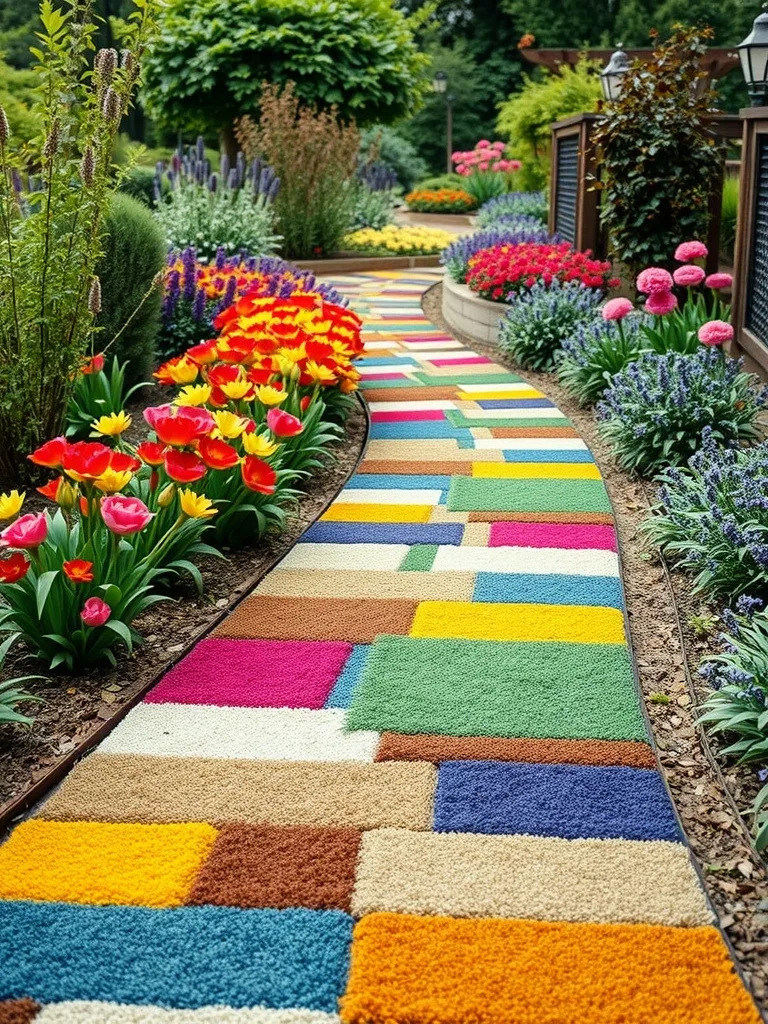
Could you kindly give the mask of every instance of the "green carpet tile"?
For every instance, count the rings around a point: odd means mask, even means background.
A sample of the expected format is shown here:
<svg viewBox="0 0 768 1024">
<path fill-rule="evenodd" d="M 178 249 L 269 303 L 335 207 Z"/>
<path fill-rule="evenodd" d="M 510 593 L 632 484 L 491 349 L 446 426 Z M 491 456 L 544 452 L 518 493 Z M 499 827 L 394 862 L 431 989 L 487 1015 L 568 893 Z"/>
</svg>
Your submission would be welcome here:
<svg viewBox="0 0 768 1024">
<path fill-rule="evenodd" d="M 447 498 L 447 508 L 451 511 L 572 512 L 611 513 L 611 506 L 603 480 L 575 479 L 501 479 L 458 476 L 452 479 Z"/>
</svg>

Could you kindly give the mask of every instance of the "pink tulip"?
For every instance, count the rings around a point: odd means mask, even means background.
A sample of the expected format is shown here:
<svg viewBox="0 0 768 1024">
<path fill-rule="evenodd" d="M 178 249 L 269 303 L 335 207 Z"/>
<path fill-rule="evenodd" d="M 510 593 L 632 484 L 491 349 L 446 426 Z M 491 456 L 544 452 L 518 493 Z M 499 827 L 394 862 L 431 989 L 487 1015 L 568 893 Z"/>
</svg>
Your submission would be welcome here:
<svg viewBox="0 0 768 1024">
<path fill-rule="evenodd" d="M 267 415 L 267 425 L 274 435 L 278 437 L 289 437 L 294 436 L 302 432 L 303 428 L 301 421 L 292 415 L 273 406 L 269 411 Z"/>
<path fill-rule="evenodd" d="M 121 536 L 139 532 L 147 526 L 154 515 L 140 499 L 134 497 L 118 494 L 102 498 L 101 507 L 101 513 L 105 524 L 114 533 Z"/>
<path fill-rule="evenodd" d="M 111 617 L 111 608 L 106 602 L 97 597 L 92 597 L 85 602 L 81 611 L 80 616 L 84 624 L 90 627 L 97 627 L 102 625 Z"/>
<path fill-rule="evenodd" d="M 0 534 L 0 546 L 28 550 L 36 550 L 46 539 L 48 527 L 46 514 L 42 512 L 37 514 L 31 513 L 22 516 L 3 530 Z"/>
<path fill-rule="evenodd" d="M 633 303 L 627 298 L 618 297 L 605 303 L 601 310 L 602 318 L 607 321 L 616 320 L 620 320 L 627 316 L 633 309 Z"/>
</svg>

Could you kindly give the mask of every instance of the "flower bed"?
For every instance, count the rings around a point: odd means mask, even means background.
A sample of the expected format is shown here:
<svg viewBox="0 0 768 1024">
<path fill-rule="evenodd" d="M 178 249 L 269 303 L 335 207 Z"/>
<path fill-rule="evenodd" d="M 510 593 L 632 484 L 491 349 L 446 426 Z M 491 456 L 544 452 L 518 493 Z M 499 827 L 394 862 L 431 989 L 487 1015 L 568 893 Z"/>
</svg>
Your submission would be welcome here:
<svg viewBox="0 0 768 1024">
<path fill-rule="evenodd" d="M 416 190 L 406 195 L 405 200 L 410 210 L 416 212 L 430 213 L 461 214 L 475 210 L 478 204 L 474 197 L 465 191 L 458 189 L 443 188 L 434 190 L 426 189 Z"/>
<path fill-rule="evenodd" d="M 157 352 L 163 359 L 175 355 L 187 347 L 212 336 L 215 332 L 214 323 L 216 316 L 246 294 L 257 297 L 304 295 L 309 294 L 339 306 L 345 306 L 348 302 L 333 287 L 317 282 L 314 275 L 278 257 L 227 257 L 225 249 L 219 247 L 214 262 L 202 262 L 193 246 L 170 254 L 164 278 L 163 322 Z"/>
<path fill-rule="evenodd" d="M 543 192 L 508 192 L 489 199 L 481 207 L 477 215 L 477 222 L 480 227 L 490 227 L 508 222 L 521 216 L 534 217 L 542 223 L 546 225 L 548 208 L 546 197 Z"/>
<path fill-rule="evenodd" d="M 439 253 L 451 242 L 454 236 L 448 232 L 433 228 L 396 226 L 392 225 L 379 230 L 365 229 L 351 233 L 344 240 L 344 247 L 365 256 L 380 256 L 403 255 L 407 256 L 430 255 Z"/>
<path fill-rule="evenodd" d="M 469 260 L 466 279 L 468 287 L 483 298 L 493 301 L 507 302 L 516 294 L 532 287 L 538 280 L 548 287 L 555 279 L 561 283 L 578 282 L 589 288 L 608 288 L 618 285 L 618 279 L 611 277 L 611 263 L 592 259 L 590 252 L 577 252 L 567 243 L 542 244 L 538 243 L 526 243 L 521 245 L 508 244 L 496 245 L 475 253 Z"/>
<path fill-rule="evenodd" d="M 529 243 L 548 243 L 553 241 L 547 230 L 535 217 L 521 217 L 512 223 L 487 229 L 457 238 L 442 251 L 440 262 L 445 265 L 449 275 L 458 283 L 465 283 L 470 259 L 482 250 L 500 245 L 517 245 Z"/>
</svg>

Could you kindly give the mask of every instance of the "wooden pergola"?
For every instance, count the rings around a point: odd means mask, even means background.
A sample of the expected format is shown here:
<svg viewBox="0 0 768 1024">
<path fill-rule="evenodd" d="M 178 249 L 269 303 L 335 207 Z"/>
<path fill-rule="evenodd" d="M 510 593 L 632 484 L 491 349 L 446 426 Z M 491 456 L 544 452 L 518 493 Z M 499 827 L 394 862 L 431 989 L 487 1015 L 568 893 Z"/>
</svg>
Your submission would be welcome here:
<svg viewBox="0 0 768 1024">
<path fill-rule="evenodd" d="M 533 64 L 544 66 L 555 72 L 563 65 L 574 67 L 582 57 L 599 62 L 603 67 L 608 61 L 615 50 L 605 49 L 592 49 L 588 50 L 551 48 L 546 49 L 524 48 L 519 51 L 525 60 Z M 719 48 L 709 48 L 701 59 L 702 70 L 706 70 L 711 81 L 723 77 L 738 66 L 739 59 L 735 49 Z M 630 59 L 650 57 L 653 52 L 649 47 L 645 49 L 629 49 L 624 51 Z"/>
</svg>

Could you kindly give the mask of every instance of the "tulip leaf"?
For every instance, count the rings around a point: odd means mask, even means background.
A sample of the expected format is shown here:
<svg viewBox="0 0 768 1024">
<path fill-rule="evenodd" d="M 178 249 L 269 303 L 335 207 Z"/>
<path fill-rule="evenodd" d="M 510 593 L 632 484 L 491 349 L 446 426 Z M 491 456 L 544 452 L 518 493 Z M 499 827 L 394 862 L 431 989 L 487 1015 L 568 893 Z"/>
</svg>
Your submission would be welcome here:
<svg viewBox="0 0 768 1024">
<path fill-rule="evenodd" d="M 52 570 L 42 574 L 37 583 L 36 602 L 37 600 L 37 614 L 41 619 L 53 583 L 59 571 Z"/>
<path fill-rule="evenodd" d="M 117 620 L 110 620 L 105 623 L 105 627 L 118 635 L 122 639 L 130 653 L 132 650 L 132 637 L 129 629 L 124 622 Z"/>
</svg>

